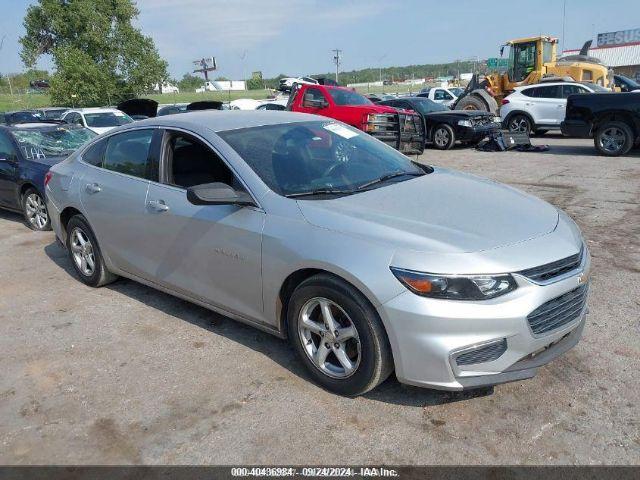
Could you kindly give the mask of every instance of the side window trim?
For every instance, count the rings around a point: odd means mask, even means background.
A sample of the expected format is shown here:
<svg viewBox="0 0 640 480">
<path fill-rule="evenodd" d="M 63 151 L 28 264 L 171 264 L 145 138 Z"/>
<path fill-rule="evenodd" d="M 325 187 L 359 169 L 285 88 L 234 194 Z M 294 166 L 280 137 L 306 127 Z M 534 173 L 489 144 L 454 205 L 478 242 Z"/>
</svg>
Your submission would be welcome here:
<svg viewBox="0 0 640 480">
<path fill-rule="evenodd" d="M 104 163 L 104 155 L 106 151 L 106 146 L 109 140 L 121 133 L 142 130 L 154 130 L 154 131 L 147 161 L 147 169 L 150 161 L 149 160 L 153 146 L 153 141 L 158 130 L 161 130 L 159 126 L 150 125 L 150 126 L 146 125 L 135 128 L 131 128 L 121 131 L 115 132 L 112 134 L 108 134 L 87 146 L 78 156 L 78 160 L 85 166 L 107 171 L 111 173 L 142 181 L 149 182 L 149 178 L 144 178 L 112 170 L 106 169 L 102 166 Z M 83 160 L 83 157 L 90 147 L 100 142 L 104 142 L 105 147 L 102 153 L 101 166 L 93 165 Z"/>
<path fill-rule="evenodd" d="M 159 159 L 159 179 L 152 183 L 186 192 L 186 188 L 168 183 L 168 174 L 166 150 L 167 146 L 167 140 L 171 133 L 177 132 L 188 135 L 199 141 L 206 147 L 212 150 L 242 185 L 245 190 L 250 194 L 259 210 L 263 210 L 255 195 L 241 176 L 232 165 L 211 142 L 204 138 L 200 135 L 190 130 L 178 127 L 159 127 L 162 132 L 161 137 L 161 145 Z"/>
</svg>

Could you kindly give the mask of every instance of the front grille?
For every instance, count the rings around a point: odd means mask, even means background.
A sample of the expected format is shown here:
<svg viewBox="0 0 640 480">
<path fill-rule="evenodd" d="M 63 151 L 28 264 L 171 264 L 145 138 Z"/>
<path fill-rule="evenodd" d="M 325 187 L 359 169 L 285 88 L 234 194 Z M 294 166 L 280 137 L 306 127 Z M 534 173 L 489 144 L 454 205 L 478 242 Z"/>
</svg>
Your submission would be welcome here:
<svg viewBox="0 0 640 480">
<path fill-rule="evenodd" d="M 573 290 L 543 304 L 528 315 L 527 319 L 533 333 L 538 335 L 550 332 L 567 324 L 579 318 L 586 304 L 588 293 L 588 285 L 584 284 Z"/>
<path fill-rule="evenodd" d="M 517 272 L 533 281 L 542 282 L 549 280 L 576 269 L 580 266 L 584 252 L 584 247 L 582 247 L 579 253 L 551 263 Z"/>
<path fill-rule="evenodd" d="M 405 154 L 421 154 L 424 149 L 424 132 L 422 124 L 421 117 L 412 113 L 383 113 L 370 116 L 374 118 L 368 119 L 366 129 L 371 135 Z"/>
<path fill-rule="evenodd" d="M 480 116 L 478 116 L 472 117 L 471 123 L 475 126 L 481 126 L 488 125 L 494 123 L 494 116 L 484 115 Z"/>
<path fill-rule="evenodd" d="M 490 344 L 461 354 L 456 357 L 456 365 L 469 365 L 483 363 L 498 359 L 507 349 L 507 342 L 505 338 L 502 341 Z"/>
</svg>

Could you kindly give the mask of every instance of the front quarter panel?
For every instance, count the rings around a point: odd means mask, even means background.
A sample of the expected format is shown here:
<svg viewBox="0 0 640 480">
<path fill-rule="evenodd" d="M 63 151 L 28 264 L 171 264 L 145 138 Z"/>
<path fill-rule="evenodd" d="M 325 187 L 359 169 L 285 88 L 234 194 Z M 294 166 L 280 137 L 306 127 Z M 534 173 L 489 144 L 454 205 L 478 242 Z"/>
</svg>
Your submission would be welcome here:
<svg viewBox="0 0 640 480">
<path fill-rule="evenodd" d="M 393 255 L 393 249 L 386 245 L 373 243 L 362 239 L 317 227 L 309 224 L 298 211 L 298 215 L 282 215 L 275 213 L 267 216 L 263 237 L 263 291 L 266 319 L 281 329 L 281 308 L 279 294 L 286 279 L 295 272 L 305 269 L 319 269 L 336 275 L 354 285 L 375 307 L 399 294 L 405 289 L 393 276 L 389 269 L 390 261 Z M 297 208 L 295 202 L 290 202 L 292 208 Z"/>
</svg>

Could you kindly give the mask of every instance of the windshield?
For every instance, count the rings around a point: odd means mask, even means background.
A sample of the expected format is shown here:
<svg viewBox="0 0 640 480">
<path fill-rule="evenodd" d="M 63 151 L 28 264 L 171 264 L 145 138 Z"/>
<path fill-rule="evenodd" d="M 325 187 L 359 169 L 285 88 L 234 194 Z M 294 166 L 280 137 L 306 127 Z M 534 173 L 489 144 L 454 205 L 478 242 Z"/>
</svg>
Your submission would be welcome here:
<svg viewBox="0 0 640 480">
<path fill-rule="evenodd" d="M 635 88 L 640 87 L 640 84 L 632 79 L 628 77 L 624 76 L 619 76 L 620 80 L 619 84 L 620 83 L 624 83 L 629 87 Z"/>
<path fill-rule="evenodd" d="M 124 125 L 133 122 L 132 118 L 125 114 L 120 112 L 102 112 L 98 113 L 85 113 L 84 115 L 87 126 L 99 128 L 102 127 L 112 127 Z"/>
<path fill-rule="evenodd" d="M 591 89 L 595 92 L 610 92 L 611 90 L 600 85 L 594 83 L 588 82 L 583 82 L 583 84 Z"/>
<path fill-rule="evenodd" d="M 464 89 L 460 87 L 454 87 L 449 89 L 454 95 L 459 96 L 464 92 Z"/>
<path fill-rule="evenodd" d="M 218 132 L 221 136 L 274 192 L 286 196 L 322 190 L 332 190 L 338 193 L 350 193 L 386 175 L 393 175 L 393 180 L 373 183 L 369 188 L 376 188 L 394 181 L 407 180 L 425 172 L 407 157 L 390 147 L 359 130 L 330 121 L 307 122 L 273 125 Z"/>
<path fill-rule="evenodd" d="M 368 99 L 362 95 L 352 91 L 333 88 L 327 89 L 336 105 L 368 105 L 373 103 Z"/>
<path fill-rule="evenodd" d="M 64 126 L 47 129 L 16 129 L 12 131 L 15 138 L 27 159 L 36 158 L 43 158 L 49 156 L 62 156 L 70 154 L 81 146 L 90 139 L 94 138 L 97 134 L 85 128 L 71 128 Z"/>
<path fill-rule="evenodd" d="M 450 109 L 446 106 L 444 104 L 438 103 L 426 98 L 421 98 L 419 97 L 412 101 L 412 106 L 415 106 L 420 114 L 425 114 L 433 112 L 446 111 L 450 111 Z"/>
<path fill-rule="evenodd" d="M 51 120 L 60 120 L 62 116 L 67 110 L 68 109 L 50 109 L 42 111 L 43 117 L 44 119 Z"/>
</svg>

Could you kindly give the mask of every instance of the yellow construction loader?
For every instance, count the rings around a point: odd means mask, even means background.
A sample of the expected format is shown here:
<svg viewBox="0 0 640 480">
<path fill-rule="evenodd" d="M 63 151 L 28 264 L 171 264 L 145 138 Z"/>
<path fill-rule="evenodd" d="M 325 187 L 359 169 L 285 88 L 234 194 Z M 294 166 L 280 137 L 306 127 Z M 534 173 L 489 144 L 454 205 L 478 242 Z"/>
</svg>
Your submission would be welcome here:
<svg viewBox="0 0 640 480">
<path fill-rule="evenodd" d="M 586 42 L 578 55 L 573 55 L 557 58 L 557 38 L 546 36 L 540 36 L 509 41 L 500 48 L 501 58 L 504 54 L 504 49 L 509 47 L 508 66 L 505 73 L 492 73 L 482 77 L 475 75 L 465 90 L 452 106 L 453 109 L 482 110 L 497 113 L 499 104 L 503 98 L 513 92 L 515 87 L 550 81 L 569 81 L 592 82 L 605 87 L 611 87 L 613 73 L 599 60 L 587 54 L 592 42 Z"/>
</svg>

